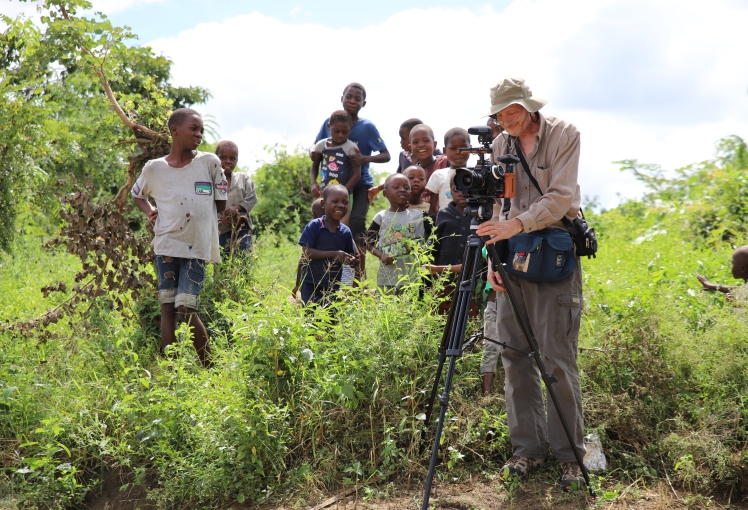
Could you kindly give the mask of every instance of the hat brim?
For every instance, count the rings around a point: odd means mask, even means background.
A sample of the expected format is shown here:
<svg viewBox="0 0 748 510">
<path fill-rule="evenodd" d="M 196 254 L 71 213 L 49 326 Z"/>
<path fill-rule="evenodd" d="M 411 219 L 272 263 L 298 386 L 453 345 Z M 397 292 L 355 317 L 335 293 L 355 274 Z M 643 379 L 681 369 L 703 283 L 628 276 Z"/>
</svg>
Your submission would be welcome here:
<svg viewBox="0 0 748 510">
<path fill-rule="evenodd" d="M 538 111 L 547 104 L 548 100 L 532 97 L 534 98 L 528 98 L 516 99 L 496 104 L 492 104 L 490 109 L 482 116 L 485 117 L 496 114 L 507 107 L 513 104 L 521 104 L 529 113 L 534 113 Z"/>
</svg>

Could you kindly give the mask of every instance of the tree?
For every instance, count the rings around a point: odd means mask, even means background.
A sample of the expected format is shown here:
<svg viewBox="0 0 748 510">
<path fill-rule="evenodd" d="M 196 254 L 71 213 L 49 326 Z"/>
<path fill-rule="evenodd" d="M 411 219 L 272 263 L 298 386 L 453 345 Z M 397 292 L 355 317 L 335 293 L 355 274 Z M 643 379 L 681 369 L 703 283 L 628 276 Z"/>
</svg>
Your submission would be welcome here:
<svg viewBox="0 0 748 510">
<path fill-rule="evenodd" d="M 98 13 L 91 19 L 76 16 L 77 10 L 90 9 L 90 3 L 83 1 L 46 1 L 39 3 L 43 25 L 40 29 L 26 18 L 2 18 L 7 27 L 0 35 L 0 109 L 3 113 L 3 121 L 0 125 L 0 250 L 9 251 L 15 234 L 15 221 L 18 213 L 32 207 L 41 209 L 48 218 L 58 208 L 53 193 L 60 179 L 65 183 L 71 174 L 80 182 L 91 182 L 93 202 L 111 198 L 125 181 L 129 156 L 143 151 L 128 134 L 131 130 L 127 123 L 154 126 L 165 135 L 164 124 L 170 109 L 202 103 L 209 97 L 208 91 L 198 87 L 174 87 L 169 84 L 171 61 L 165 57 L 155 55 L 151 49 L 124 45 L 125 41 L 137 38 L 129 30 L 112 26 L 105 16 Z M 112 98 L 121 105 L 122 115 L 112 115 Z"/>
</svg>

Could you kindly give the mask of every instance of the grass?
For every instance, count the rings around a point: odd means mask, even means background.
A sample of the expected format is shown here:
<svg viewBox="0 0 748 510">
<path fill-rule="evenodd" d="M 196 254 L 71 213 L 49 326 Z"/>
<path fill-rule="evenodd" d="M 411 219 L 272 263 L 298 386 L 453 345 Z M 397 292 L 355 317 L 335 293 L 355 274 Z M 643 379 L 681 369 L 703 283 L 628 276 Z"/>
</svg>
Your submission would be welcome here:
<svg viewBox="0 0 748 510">
<path fill-rule="evenodd" d="M 157 303 L 151 298 L 132 304 L 127 317 L 113 312 L 108 296 L 95 301 L 89 312 L 48 327 L 49 335 L 0 331 L 0 443 L 4 472 L 0 477 L 0 498 L 20 506 L 72 507 L 97 488 L 108 470 L 129 469 L 159 508 L 210 507 L 232 501 L 272 501 L 296 492 L 311 494 L 369 480 L 420 479 L 426 474 L 428 452 L 420 453 L 419 442 L 424 402 L 434 374 L 443 318 L 435 314 L 436 298 L 429 293 L 419 301 L 416 288 L 399 297 L 382 297 L 375 289 L 376 264 L 370 259 L 368 285 L 350 292 L 336 307 L 307 314 L 289 299 L 300 248 L 287 241 L 265 235 L 251 257 L 211 267 L 200 307 L 211 334 L 216 366 L 210 370 L 199 369 L 186 329 L 181 329 L 176 358 L 162 358 L 158 352 Z M 702 294 L 694 273 L 728 284 L 731 246 L 699 244 L 679 210 L 630 203 L 590 218 L 602 236 L 598 259 L 584 261 L 585 307 L 579 353 L 587 431 L 598 431 L 611 467 L 605 478 L 626 487 L 636 480 L 660 480 L 665 476 L 681 487 L 703 493 L 732 487 L 737 492 L 745 481 L 748 362 L 744 318 L 719 295 Z M 443 440 L 440 476 L 457 480 L 493 471 L 510 453 L 503 398 L 480 398 L 479 353 L 460 358 Z M 39 237 L 27 234 L 0 267 L 0 319 L 33 318 L 66 297 L 64 291 L 43 299 L 38 288 L 58 280 L 70 280 L 78 264 L 69 254 L 41 250 Z"/>
</svg>

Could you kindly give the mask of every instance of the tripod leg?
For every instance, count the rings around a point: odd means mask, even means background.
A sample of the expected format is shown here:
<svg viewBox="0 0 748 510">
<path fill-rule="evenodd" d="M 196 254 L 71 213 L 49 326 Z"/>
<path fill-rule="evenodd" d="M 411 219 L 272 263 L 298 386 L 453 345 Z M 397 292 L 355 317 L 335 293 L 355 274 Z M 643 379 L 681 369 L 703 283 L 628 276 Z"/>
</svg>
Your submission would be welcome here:
<svg viewBox="0 0 748 510">
<path fill-rule="evenodd" d="M 422 510 L 427 510 L 431 490 L 444 422 L 449 404 L 449 395 L 457 357 L 461 356 L 463 339 L 465 334 L 472 296 L 475 288 L 475 278 L 481 259 L 480 249 L 482 244 L 479 236 L 471 235 L 468 239 L 461 278 L 453 303 L 454 311 L 448 333 L 445 327 L 445 334 L 449 339 L 445 354 L 449 359 L 444 391 L 438 398 L 440 403 L 440 413 L 437 423 L 436 436 L 434 441 L 423 501 Z"/>
<path fill-rule="evenodd" d="M 440 346 L 438 352 L 438 365 L 431 392 L 426 407 L 425 419 L 421 433 L 419 453 L 422 454 L 426 443 L 425 442 L 426 432 L 429 426 L 438 390 L 442 372 L 446 359 L 446 353 L 449 342 L 452 325 L 457 303 L 457 299 L 453 299 L 451 303 L 444 329 Z"/>
</svg>

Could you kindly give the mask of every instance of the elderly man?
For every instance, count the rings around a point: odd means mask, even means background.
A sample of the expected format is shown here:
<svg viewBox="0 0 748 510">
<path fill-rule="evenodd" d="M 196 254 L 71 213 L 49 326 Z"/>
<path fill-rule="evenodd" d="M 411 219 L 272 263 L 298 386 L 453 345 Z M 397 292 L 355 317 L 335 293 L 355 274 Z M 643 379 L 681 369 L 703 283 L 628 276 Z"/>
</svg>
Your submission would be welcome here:
<svg viewBox="0 0 748 510">
<path fill-rule="evenodd" d="M 574 126 L 560 119 L 544 116 L 538 112 L 548 101 L 534 97 L 523 79 L 504 79 L 491 89 L 491 107 L 488 113 L 505 130 L 493 143 L 493 158 L 509 153 L 516 154 L 520 146 L 531 172 L 540 187 L 539 192 L 521 165 L 516 166 L 515 191 L 508 217 L 495 210 L 494 219 L 480 225 L 477 234 L 492 236 L 490 243 L 509 238 L 517 234 L 549 228 L 565 229 L 561 218 L 575 219 L 580 209 L 580 191 L 577 180 L 581 136 Z M 512 276 L 509 282 L 502 282 L 497 272 L 489 271 L 489 281 L 498 294 L 497 303 L 498 337 L 511 346 L 526 351 L 527 344 L 505 292 L 505 285 L 510 282 L 516 291 L 521 313 L 526 314 L 537 340 L 547 369 L 559 379 L 554 388 L 578 449 L 584 456 L 582 403 L 577 363 L 577 349 L 582 305 L 581 267 L 578 257 L 573 275 L 559 282 L 534 282 Z M 583 476 L 553 404 L 545 405 L 538 371 L 531 356 L 503 348 L 502 357 L 506 380 L 505 388 L 509 430 L 514 454 L 501 470 L 501 478 L 507 478 L 514 475 L 524 478 L 545 462 L 549 446 L 562 466 L 561 489 L 575 491 L 584 487 Z"/>
</svg>

